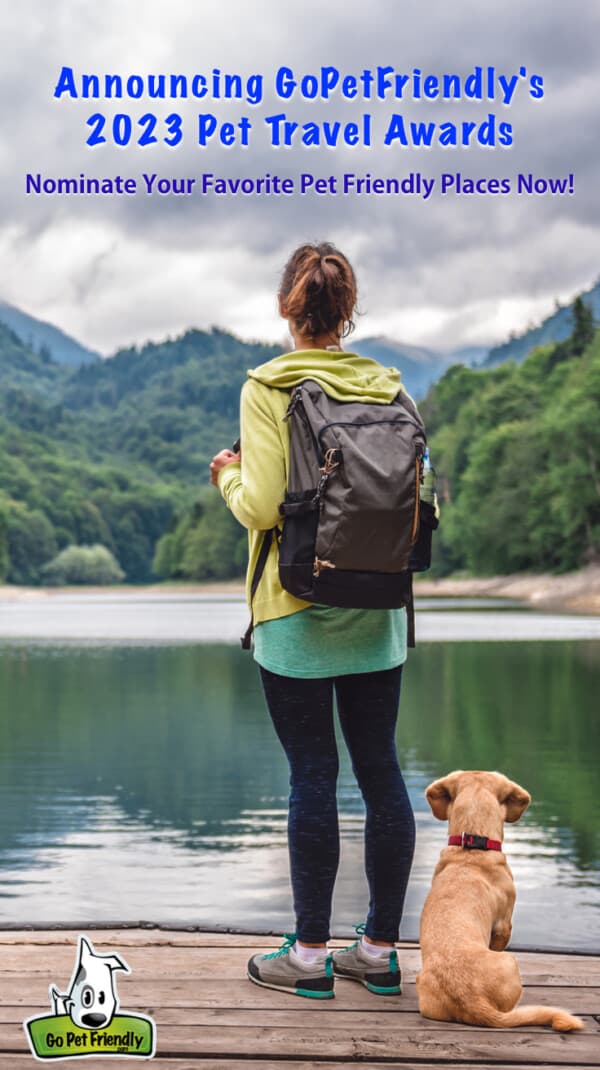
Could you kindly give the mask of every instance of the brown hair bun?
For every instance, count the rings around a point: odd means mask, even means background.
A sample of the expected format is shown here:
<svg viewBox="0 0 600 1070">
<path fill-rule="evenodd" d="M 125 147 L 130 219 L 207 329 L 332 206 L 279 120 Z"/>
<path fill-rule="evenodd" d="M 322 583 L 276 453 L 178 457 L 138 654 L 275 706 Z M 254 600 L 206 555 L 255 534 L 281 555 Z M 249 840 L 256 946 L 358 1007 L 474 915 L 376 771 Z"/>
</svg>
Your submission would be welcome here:
<svg viewBox="0 0 600 1070">
<path fill-rule="evenodd" d="M 311 337 L 331 333 L 338 337 L 339 328 L 342 323 L 341 337 L 346 337 L 354 328 L 353 317 L 357 299 L 357 290 L 354 272 L 347 258 L 331 242 L 316 243 L 299 246 L 288 260 L 283 271 L 280 289 L 280 296 L 286 314 L 294 323 L 297 330 Z"/>
</svg>

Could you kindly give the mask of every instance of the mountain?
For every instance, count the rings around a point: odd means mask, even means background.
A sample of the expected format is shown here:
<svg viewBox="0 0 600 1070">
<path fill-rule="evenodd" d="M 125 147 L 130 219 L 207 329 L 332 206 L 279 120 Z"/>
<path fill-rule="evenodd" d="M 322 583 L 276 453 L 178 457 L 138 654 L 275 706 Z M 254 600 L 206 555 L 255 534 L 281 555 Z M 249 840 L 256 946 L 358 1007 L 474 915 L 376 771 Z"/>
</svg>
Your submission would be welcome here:
<svg viewBox="0 0 600 1070">
<path fill-rule="evenodd" d="M 520 335 L 514 334 L 505 342 L 492 348 L 479 366 L 483 368 L 493 367 L 508 360 L 514 359 L 517 363 L 521 363 L 532 349 L 536 346 L 563 341 L 569 337 L 573 326 L 572 312 L 573 302 L 563 306 L 557 305 L 556 310 L 539 325 L 529 329 Z M 581 293 L 581 297 L 590 308 L 596 320 L 600 319 L 600 278 L 591 289 Z"/>
<path fill-rule="evenodd" d="M 383 335 L 366 337 L 349 343 L 348 348 L 385 365 L 397 367 L 401 373 L 403 382 L 413 397 L 418 400 L 424 397 L 429 387 L 453 364 L 459 363 L 475 367 L 488 368 L 513 359 L 520 363 L 535 346 L 562 341 L 569 337 L 572 327 L 572 303 L 562 306 L 557 303 L 556 310 L 539 325 L 528 329 L 519 335 L 513 332 L 508 340 L 493 347 L 470 345 L 461 346 L 448 350 L 440 350 L 403 343 Z M 8 326 L 28 349 L 63 366 L 76 368 L 106 363 L 99 353 L 85 346 L 55 326 L 32 316 L 0 299 L 0 323 Z M 592 310 L 595 318 L 600 319 L 600 279 L 593 287 L 581 295 Z M 158 342 L 127 352 L 162 353 L 167 342 Z M 204 332 L 190 329 L 180 337 L 201 336 Z M 241 342 L 224 330 L 223 335 L 232 341 Z M 272 355 L 280 351 L 277 347 L 272 347 Z"/>
<path fill-rule="evenodd" d="M 0 300 L 0 322 L 11 328 L 21 341 L 32 350 L 49 357 L 57 363 L 69 366 L 78 366 L 95 362 L 101 359 L 98 353 L 82 345 L 64 332 L 51 324 L 31 316 L 6 302 Z"/>
<path fill-rule="evenodd" d="M 215 451 L 215 441 L 223 448 L 239 436 L 239 399 L 247 369 L 270 359 L 280 351 L 280 347 L 244 342 L 227 332 L 191 330 L 172 340 L 121 350 L 109 359 L 101 359 L 73 368 L 52 361 L 45 350 L 38 353 L 21 341 L 11 329 L 0 322 L 0 414 L 22 429 L 50 433 L 56 441 L 76 443 L 90 460 L 98 463 L 113 457 L 123 464 L 149 464 L 155 475 L 193 486 Z"/>
<path fill-rule="evenodd" d="M 426 348 L 397 342 L 384 336 L 375 336 L 348 343 L 348 348 L 364 356 L 378 361 L 387 367 L 392 366 L 398 368 L 401 373 L 403 383 L 410 394 L 418 400 L 426 393 L 429 386 L 438 379 L 452 361 L 443 354 Z"/>
<path fill-rule="evenodd" d="M 424 397 L 428 389 L 445 371 L 451 364 L 462 363 L 469 365 L 477 364 L 487 352 L 487 347 L 465 346 L 447 351 L 441 351 L 394 341 L 386 336 L 373 336 L 350 343 L 349 348 L 366 357 L 377 360 L 386 366 L 394 366 L 400 370 L 403 383 L 409 392 L 417 401 Z"/>
<path fill-rule="evenodd" d="M 479 365 L 489 351 L 487 346 L 468 345 L 456 348 L 447 353 L 448 363 L 461 363 L 472 366 Z"/>
</svg>

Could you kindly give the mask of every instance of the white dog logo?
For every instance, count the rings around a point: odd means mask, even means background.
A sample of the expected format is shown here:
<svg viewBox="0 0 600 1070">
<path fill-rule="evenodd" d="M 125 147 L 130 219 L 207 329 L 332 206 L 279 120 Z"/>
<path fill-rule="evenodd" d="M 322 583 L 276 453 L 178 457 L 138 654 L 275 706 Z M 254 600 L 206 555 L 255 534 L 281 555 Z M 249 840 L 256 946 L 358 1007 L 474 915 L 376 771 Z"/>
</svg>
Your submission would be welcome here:
<svg viewBox="0 0 600 1070">
<path fill-rule="evenodd" d="M 88 1029 L 96 1029 L 108 1026 L 119 1007 L 119 1003 L 114 974 L 116 970 L 131 972 L 126 962 L 117 955 L 98 955 L 87 937 L 79 935 L 78 957 L 72 977 L 68 994 L 62 995 L 53 984 L 49 988 L 50 997 L 53 1002 L 55 1015 L 68 1014 L 75 1025 Z"/>
</svg>

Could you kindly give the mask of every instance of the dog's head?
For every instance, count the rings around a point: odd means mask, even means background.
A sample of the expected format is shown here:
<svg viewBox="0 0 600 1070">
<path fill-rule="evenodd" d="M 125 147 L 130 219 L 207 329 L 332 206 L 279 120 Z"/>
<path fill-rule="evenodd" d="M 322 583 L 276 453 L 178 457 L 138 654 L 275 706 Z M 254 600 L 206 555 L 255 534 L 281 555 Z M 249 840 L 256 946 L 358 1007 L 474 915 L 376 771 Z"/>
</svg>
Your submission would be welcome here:
<svg viewBox="0 0 600 1070">
<path fill-rule="evenodd" d="M 107 1026 L 118 1008 L 118 999 L 114 975 L 115 969 L 130 972 L 128 965 L 117 955 L 98 955 L 90 942 L 80 934 L 79 943 L 79 955 L 66 1003 L 68 1012 L 73 1022 L 80 1027 L 92 1029 Z"/>
<path fill-rule="evenodd" d="M 457 770 L 431 783 L 426 790 L 425 795 L 435 817 L 441 820 L 448 820 L 451 835 L 466 832 L 495 839 L 502 840 L 504 822 L 517 822 L 532 800 L 527 791 L 501 773 L 495 772 Z"/>
</svg>

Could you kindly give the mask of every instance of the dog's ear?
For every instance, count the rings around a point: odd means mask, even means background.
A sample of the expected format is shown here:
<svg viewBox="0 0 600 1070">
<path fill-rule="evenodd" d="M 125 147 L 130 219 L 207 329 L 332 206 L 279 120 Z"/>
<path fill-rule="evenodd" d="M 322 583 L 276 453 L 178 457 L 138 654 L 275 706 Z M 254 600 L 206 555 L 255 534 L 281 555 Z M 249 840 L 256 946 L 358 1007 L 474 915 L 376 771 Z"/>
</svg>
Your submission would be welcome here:
<svg viewBox="0 0 600 1070">
<path fill-rule="evenodd" d="M 514 782 L 508 780 L 508 791 L 504 793 L 500 801 L 506 808 L 506 815 L 505 820 L 510 823 L 517 822 L 531 802 L 531 795 L 524 789 Z"/>
<path fill-rule="evenodd" d="M 425 794 L 427 800 L 435 817 L 441 820 L 447 820 L 449 803 L 455 798 L 457 782 L 462 770 L 459 770 L 452 773 L 431 783 L 427 788 Z"/>
</svg>

